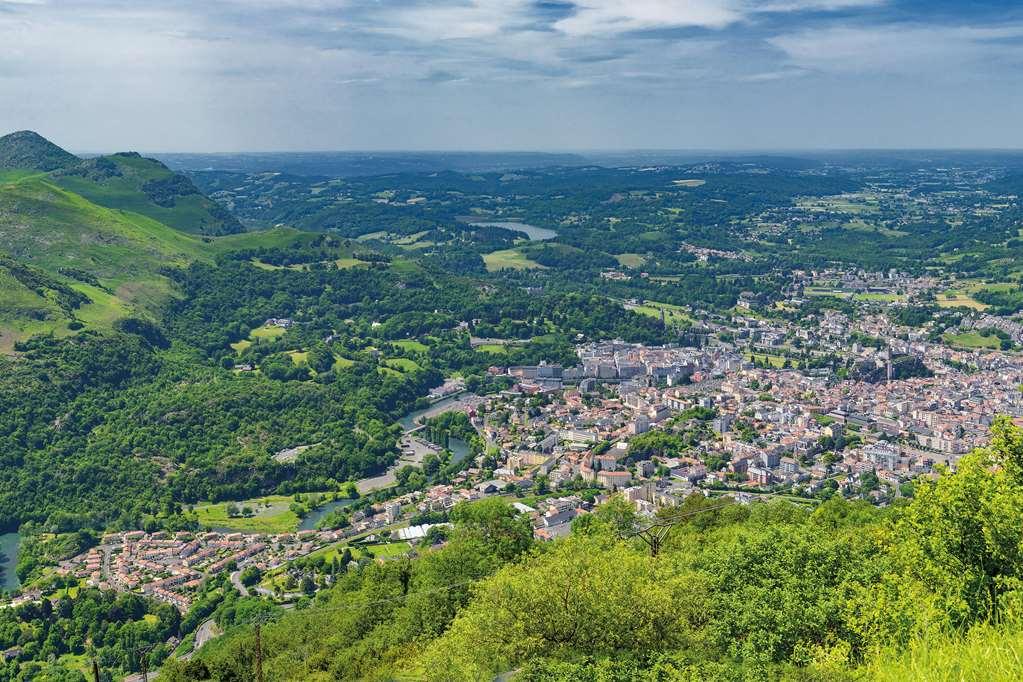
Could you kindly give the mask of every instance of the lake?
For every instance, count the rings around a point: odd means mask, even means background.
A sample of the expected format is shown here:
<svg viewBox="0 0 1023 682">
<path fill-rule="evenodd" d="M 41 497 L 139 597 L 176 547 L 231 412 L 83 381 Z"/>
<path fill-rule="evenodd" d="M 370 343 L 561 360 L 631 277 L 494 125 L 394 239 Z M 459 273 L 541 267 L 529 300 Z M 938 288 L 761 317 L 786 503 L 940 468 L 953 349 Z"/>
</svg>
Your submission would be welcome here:
<svg viewBox="0 0 1023 682">
<path fill-rule="evenodd" d="M 22 539 L 19 533 L 8 533 L 0 535 L 0 562 L 2 562 L 3 573 L 0 579 L 0 589 L 11 591 L 16 589 L 21 586 L 16 573 L 16 567 L 18 555 Z"/>
<path fill-rule="evenodd" d="M 557 237 L 557 232 L 553 230 L 538 227 L 514 221 L 496 221 L 492 222 L 473 222 L 472 225 L 477 226 L 486 226 L 497 227 L 524 233 L 531 240 L 547 240 Z"/>
</svg>

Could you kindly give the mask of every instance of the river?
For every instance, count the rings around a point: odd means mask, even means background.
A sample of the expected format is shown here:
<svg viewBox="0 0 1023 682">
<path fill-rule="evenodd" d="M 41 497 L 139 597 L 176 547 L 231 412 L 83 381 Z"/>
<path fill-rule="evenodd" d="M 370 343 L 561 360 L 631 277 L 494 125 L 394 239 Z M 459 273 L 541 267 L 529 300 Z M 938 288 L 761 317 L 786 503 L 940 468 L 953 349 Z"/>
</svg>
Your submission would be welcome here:
<svg viewBox="0 0 1023 682">
<path fill-rule="evenodd" d="M 16 572 L 17 559 L 22 539 L 19 533 L 7 533 L 0 535 L 0 565 L 2 565 L 3 572 L 0 578 L 0 589 L 10 591 L 17 589 L 20 585 Z"/>
<path fill-rule="evenodd" d="M 398 423 L 402 426 L 403 430 L 407 432 L 412 430 L 418 426 L 417 421 L 423 417 L 434 417 L 445 412 L 462 409 L 466 399 L 471 400 L 477 397 L 473 394 L 460 393 L 455 395 L 444 398 L 422 409 L 411 412 L 400 419 Z"/>
<path fill-rule="evenodd" d="M 534 226 L 514 221 L 492 221 L 488 222 L 474 222 L 470 225 L 477 226 L 486 226 L 502 228 L 523 233 L 531 240 L 547 240 L 557 237 L 557 232 L 549 229 Z"/>
<path fill-rule="evenodd" d="M 315 530 L 319 521 L 333 510 L 353 504 L 357 499 L 338 499 L 325 503 L 305 516 L 301 521 L 297 530 Z"/>
</svg>

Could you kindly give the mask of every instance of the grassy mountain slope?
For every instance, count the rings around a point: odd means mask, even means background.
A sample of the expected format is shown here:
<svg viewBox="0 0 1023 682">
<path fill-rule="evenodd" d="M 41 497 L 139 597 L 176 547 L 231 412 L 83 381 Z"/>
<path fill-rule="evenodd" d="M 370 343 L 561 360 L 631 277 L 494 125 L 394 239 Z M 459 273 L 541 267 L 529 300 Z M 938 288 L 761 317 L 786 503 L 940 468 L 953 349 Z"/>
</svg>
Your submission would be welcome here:
<svg viewBox="0 0 1023 682">
<path fill-rule="evenodd" d="M 155 307 L 170 295 L 170 283 L 159 271 L 166 266 L 181 265 L 206 256 L 202 241 L 142 215 L 105 208 L 57 186 L 46 175 L 29 175 L 14 181 L 0 181 L 0 252 L 10 256 L 0 262 L 0 352 L 8 352 L 16 340 L 38 333 L 51 332 L 59 336 L 72 332 L 77 323 L 108 328 L 116 318 Z M 82 298 L 73 306 L 60 304 L 60 295 L 69 298 L 74 291 Z M 25 273 L 36 273 L 35 279 Z"/>
<path fill-rule="evenodd" d="M 218 235 L 242 232 L 242 226 L 227 210 L 205 196 L 184 176 L 172 172 L 159 162 L 133 153 L 121 153 L 84 161 L 78 166 L 54 174 L 55 183 L 82 196 L 100 206 L 141 214 L 181 231 L 199 234 Z"/>
<path fill-rule="evenodd" d="M 24 131 L 0 137 L 0 353 L 10 352 L 17 341 L 42 332 L 62 337 L 83 328 L 109 328 L 120 317 L 151 314 L 172 295 L 172 286 L 163 269 L 211 259 L 217 254 L 238 248 L 291 242 L 298 236 L 294 231 L 276 230 L 263 234 L 247 234 L 228 211 L 202 194 L 186 177 L 172 172 L 159 162 L 130 152 L 82 160 L 35 133 Z M 233 235 L 222 243 L 210 235 Z"/>
</svg>

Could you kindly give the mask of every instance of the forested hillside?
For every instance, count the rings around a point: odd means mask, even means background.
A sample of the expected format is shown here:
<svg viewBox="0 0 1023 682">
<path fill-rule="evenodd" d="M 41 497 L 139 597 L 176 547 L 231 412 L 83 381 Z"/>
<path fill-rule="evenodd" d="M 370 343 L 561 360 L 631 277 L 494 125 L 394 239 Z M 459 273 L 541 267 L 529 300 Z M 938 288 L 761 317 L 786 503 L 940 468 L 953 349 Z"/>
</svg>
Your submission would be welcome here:
<svg viewBox="0 0 1023 682">
<path fill-rule="evenodd" d="M 963 458 L 957 472 L 920 486 L 913 502 L 885 510 L 835 499 L 814 508 L 783 501 L 747 506 L 692 497 L 681 508 L 662 511 L 661 520 L 677 520 L 658 555 L 631 533 L 646 524 L 622 501 L 576 519 L 571 538 L 533 546 L 530 528 L 505 501 L 494 499 L 457 508 L 452 515 L 454 534 L 442 549 L 421 549 L 417 559 L 361 565 L 301 611 L 279 613 L 262 630 L 262 661 L 269 680 L 394 679 L 489 680 L 514 670 L 516 680 L 954 680 L 1010 680 L 1021 653 L 1020 583 L 1023 560 L 1023 433 L 1004 420 L 995 425 L 992 446 Z M 175 682 L 248 679 L 256 663 L 252 625 L 241 625 L 205 649 L 196 661 L 168 664 L 160 679 Z"/>
</svg>

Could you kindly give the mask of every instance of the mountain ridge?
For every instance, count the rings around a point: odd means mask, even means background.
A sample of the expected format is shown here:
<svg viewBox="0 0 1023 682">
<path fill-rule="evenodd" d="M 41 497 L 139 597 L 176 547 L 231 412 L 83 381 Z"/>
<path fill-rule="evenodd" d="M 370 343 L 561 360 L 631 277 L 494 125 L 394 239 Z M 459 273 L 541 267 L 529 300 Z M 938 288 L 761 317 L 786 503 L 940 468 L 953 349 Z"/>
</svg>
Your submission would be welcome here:
<svg viewBox="0 0 1023 682">
<path fill-rule="evenodd" d="M 34 131 L 21 130 L 0 137 L 0 170 L 28 170 L 47 172 L 74 167 L 83 160 L 48 140 Z"/>
</svg>

